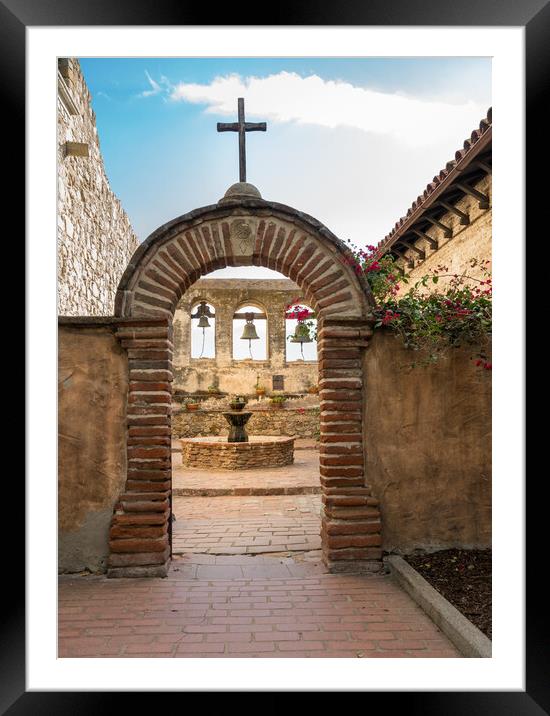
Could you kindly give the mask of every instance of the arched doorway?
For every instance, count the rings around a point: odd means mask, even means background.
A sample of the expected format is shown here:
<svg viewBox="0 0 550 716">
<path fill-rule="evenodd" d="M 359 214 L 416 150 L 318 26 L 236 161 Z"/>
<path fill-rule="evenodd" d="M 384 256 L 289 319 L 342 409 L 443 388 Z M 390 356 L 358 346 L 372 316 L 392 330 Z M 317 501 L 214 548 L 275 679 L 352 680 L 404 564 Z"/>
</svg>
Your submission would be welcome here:
<svg viewBox="0 0 550 716">
<path fill-rule="evenodd" d="M 220 267 L 254 265 L 272 268 L 294 281 L 317 316 L 318 334 L 320 422 L 320 469 L 323 507 L 321 536 L 324 563 L 333 571 L 379 569 L 381 560 L 381 529 L 378 505 L 365 481 L 363 437 L 363 354 L 372 333 L 372 298 L 364 276 L 355 274 L 348 248 L 317 220 L 285 205 L 264 201 L 253 186 L 239 183 L 230 188 L 219 204 L 197 209 L 159 228 L 137 249 L 119 284 L 114 311 L 121 320 L 119 331 L 122 345 L 128 350 L 129 372 L 128 417 L 128 477 L 125 491 L 115 509 L 111 531 L 109 576 L 161 576 L 166 573 L 170 557 L 171 472 L 170 419 L 172 368 L 172 317 L 182 295 L 197 279 Z"/>
</svg>

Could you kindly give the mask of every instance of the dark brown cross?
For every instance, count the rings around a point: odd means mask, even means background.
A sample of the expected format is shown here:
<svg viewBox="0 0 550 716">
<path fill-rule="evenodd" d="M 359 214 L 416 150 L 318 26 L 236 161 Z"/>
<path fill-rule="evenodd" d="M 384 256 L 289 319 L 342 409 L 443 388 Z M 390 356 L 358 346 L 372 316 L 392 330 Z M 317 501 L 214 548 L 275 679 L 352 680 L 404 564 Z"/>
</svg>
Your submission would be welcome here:
<svg viewBox="0 0 550 716">
<path fill-rule="evenodd" d="M 245 137 L 245 133 L 249 131 L 266 131 L 266 122 L 255 123 L 245 122 L 244 98 L 238 98 L 238 122 L 234 123 L 217 123 L 217 132 L 234 131 L 239 133 L 239 182 L 246 182 L 246 160 Z"/>
</svg>

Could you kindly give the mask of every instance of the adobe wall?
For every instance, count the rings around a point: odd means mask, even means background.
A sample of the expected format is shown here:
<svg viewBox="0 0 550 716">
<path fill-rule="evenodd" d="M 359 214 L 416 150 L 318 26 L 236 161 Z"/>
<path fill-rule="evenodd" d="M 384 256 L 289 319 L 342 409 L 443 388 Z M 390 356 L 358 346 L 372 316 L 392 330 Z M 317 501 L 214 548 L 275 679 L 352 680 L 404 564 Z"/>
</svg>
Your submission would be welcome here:
<svg viewBox="0 0 550 716">
<path fill-rule="evenodd" d="M 109 548 L 109 528 L 115 503 L 123 490 L 126 479 L 126 406 L 128 386 L 128 357 L 109 325 L 75 325 L 60 322 L 58 337 L 58 513 L 59 525 L 58 548 L 58 567 L 60 572 L 105 571 Z"/>
<path fill-rule="evenodd" d="M 381 505 L 384 550 L 409 553 L 418 548 L 430 550 L 457 547 L 488 547 L 491 543 L 491 373 L 476 366 L 470 356 L 476 352 L 467 348 L 455 349 L 440 363 L 426 367 L 409 367 L 414 357 L 394 334 L 384 329 L 375 331 L 364 359 L 365 385 L 364 431 L 367 481 Z"/>
<path fill-rule="evenodd" d="M 58 216 L 57 220 L 58 254 L 58 314 L 74 316 L 83 315 L 112 315 L 114 310 L 114 297 L 121 277 L 139 242 L 118 199 L 111 190 L 105 171 L 91 98 L 77 58 L 59 59 L 60 73 L 57 108 L 58 151 L 57 155 L 58 177 Z M 65 142 L 73 142 L 87 145 L 88 156 L 67 155 Z"/>
</svg>

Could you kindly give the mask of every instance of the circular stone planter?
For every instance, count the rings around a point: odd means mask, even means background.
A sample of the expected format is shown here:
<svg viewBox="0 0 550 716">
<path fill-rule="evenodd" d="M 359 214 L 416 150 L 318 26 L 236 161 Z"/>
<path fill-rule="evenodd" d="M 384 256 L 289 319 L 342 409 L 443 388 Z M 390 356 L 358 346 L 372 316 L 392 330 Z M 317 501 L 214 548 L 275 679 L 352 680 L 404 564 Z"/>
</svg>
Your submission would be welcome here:
<svg viewBox="0 0 550 716">
<path fill-rule="evenodd" d="M 285 466 L 293 463 L 294 457 L 294 437 L 280 436 L 249 436 L 248 442 L 236 443 L 229 443 L 225 437 L 208 436 L 208 437 L 184 438 L 180 440 L 182 451 L 182 463 L 184 467 L 215 470 L 241 470 Z"/>
</svg>

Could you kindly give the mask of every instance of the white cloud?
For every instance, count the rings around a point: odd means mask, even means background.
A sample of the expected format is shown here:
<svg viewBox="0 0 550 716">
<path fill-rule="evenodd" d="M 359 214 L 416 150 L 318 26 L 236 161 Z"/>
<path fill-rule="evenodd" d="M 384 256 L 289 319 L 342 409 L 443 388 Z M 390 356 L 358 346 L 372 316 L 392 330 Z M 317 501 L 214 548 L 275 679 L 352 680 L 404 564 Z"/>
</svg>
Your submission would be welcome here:
<svg viewBox="0 0 550 716">
<path fill-rule="evenodd" d="M 163 84 L 163 99 L 203 105 L 212 120 L 217 115 L 235 122 L 238 97 L 245 97 L 247 116 L 251 121 L 268 121 L 268 136 L 252 135 L 247 142 L 247 179 L 259 188 L 264 198 L 293 206 L 314 216 L 342 239 L 349 239 L 359 245 L 376 244 L 385 236 L 432 179 L 455 153 L 486 113 L 491 99 L 473 91 L 468 95 L 473 79 L 455 84 L 463 88 L 462 99 L 441 94 L 426 98 L 366 89 L 344 82 L 326 81 L 315 75 L 303 77 L 289 71 L 263 78 L 234 75 L 217 78 L 208 84 L 191 83 Z M 237 178 L 237 142 L 221 136 L 216 139 L 215 122 L 209 121 L 209 136 L 190 159 L 189 170 L 182 175 L 179 167 L 160 200 L 164 207 L 163 221 L 198 206 L 215 203 Z M 218 277 L 257 277 L 256 271 L 270 271 L 266 269 L 242 267 L 215 272 Z M 151 231 L 162 221 L 151 217 L 146 228 Z"/>
<path fill-rule="evenodd" d="M 388 135 L 411 147 L 429 146 L 451 136 L 463 139 L 464 127 L 474 128 L 488 108 L 473 101 L 458 103 L 421 99 L 394 93 L 386 93 L 352 85 L 348 82 L 325 80 L 314 74 L 304 77 L 292 72 L 283 71 L 266 77 L 242 77 L 235 74 L 215 78 L 210 84 L 178 83 L 169 90 L 169 99 L 207 105 L 207 112 L 221 115 L 236 116 L 236 97 L 245 97 L 248 115 L 275 122 L 291 122 L 316 125 L 332 129 L 349 127 L 381 135 Z"/>
<path fill-rule="evenodd" d="M 143 98 L 147 97 L 154 96 L 167 92 L 171 92 L 173 89 L 166 77 L 161 76 L 160 83 L 155 81 L 150 75 L 146 69 L 145 74 L 152 89 L 142 91 L 138 96 Z"/>
</svg>

